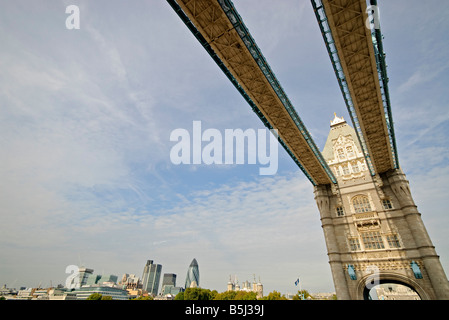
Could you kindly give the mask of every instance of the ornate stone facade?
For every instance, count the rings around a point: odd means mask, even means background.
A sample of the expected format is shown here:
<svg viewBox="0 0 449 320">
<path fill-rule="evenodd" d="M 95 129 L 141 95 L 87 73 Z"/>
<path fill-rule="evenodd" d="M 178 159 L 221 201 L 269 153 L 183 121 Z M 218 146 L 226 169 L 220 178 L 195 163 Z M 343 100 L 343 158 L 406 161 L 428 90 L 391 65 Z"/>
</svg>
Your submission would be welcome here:
<svg viewBox="0 0 449 320">
<path fill-rule="evenodd" d="M 319 210 L 335 287 L 338 299 L 365 299 L 369 290 L 375 285 L 386 282 L 400 283 L 409 287 L 416 291 L 422 299 L 449 299 L 449 284 L 444 271 L 412 197 L 407 179 L 400 169 L 372 176 L 368 168 L 354 129 L 347 124 L 345 120 L 335 115 L 323 153 L 324 157 L 337 179 L 338 185 L 320 185 L 315 188 L 315 198 Z"/>
</svg>

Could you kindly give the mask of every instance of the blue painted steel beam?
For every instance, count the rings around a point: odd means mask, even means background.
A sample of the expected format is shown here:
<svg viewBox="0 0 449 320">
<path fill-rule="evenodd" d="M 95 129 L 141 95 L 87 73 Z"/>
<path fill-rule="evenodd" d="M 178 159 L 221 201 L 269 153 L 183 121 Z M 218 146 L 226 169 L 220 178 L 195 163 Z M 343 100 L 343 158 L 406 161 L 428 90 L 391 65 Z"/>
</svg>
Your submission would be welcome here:
<svg viewBox="0 0 449 320">
<path fill-rule="evenodd" d="M 380 81 L 385 113 L 386 122 L 389 134 L 390 145 L 393 153 L 393 158 L 395 169 L 399 169 L 399 164 L 396 140 L 394 129 L 394 124 L 392 116 L 391 103 L 389 93 L 388 83 L 389 79 L 387 75 L 387 67 L 385 59 L 385 54 L 382 41 L 383 38 L 380 27 L 380 21 L 374 21 L 374 18 L 379 19 L 379 15 L 376 16 L 372 14 L 372 10 L 369 14 L 371 25 L 371 30 L 374 49 L 376 56 L 376 63 Z M 378 10 L 377 0 L 370 0 L 370 5 L 376 7 L 373 10 Z"/>
</svg>

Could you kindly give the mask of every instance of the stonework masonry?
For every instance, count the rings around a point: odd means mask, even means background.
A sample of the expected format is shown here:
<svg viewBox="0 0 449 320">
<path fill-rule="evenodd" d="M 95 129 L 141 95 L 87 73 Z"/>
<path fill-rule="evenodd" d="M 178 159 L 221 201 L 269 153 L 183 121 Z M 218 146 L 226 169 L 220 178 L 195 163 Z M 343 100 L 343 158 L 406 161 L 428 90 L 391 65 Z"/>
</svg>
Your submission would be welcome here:
<svg viewBox="0 0 449 320">
<path fill-rule="evenodd" d="M 355 300 L 366 299 L 369 291 L 374 285 L 382 283 L 396 283 L 404 285 L 416 291 L 421 299 L 449 299 L 449 284 L 445 273 L 413 199 L 405 174 L 399 169 L 371 176 L 355 132 L 343 119 L 335 116 L 323 153 L 324 157 L 337 179 L 337 185 L 319 185 L 314 188 L 315 198 L 319 211 L 337 298 L 343 300 Z"/>
</svg>

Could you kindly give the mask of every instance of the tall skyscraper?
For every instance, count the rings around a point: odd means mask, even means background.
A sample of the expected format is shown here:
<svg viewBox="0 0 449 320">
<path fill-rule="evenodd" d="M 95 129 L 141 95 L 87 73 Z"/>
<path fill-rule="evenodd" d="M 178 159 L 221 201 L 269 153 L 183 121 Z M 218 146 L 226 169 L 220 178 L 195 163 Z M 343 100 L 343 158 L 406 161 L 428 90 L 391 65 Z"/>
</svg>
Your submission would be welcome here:
<svg viewBox="0 0 449 320">
<path fill-rule="evenodd" d="M 194 258 L 191 263 L 188 269 L 185 283 L 185 287 L 186 289 L 192 287 L 199 287 L 199 269 L 198 264 L 196 259 Z"/>
<path fill-rule="evenodd" d="M 157 295 L 158 293 L 159 284 L 162 267 L 162 265 L 158 264 L 153 264 L 153 260 L 147 260 L 146 264 L 144 268 L 142 279 L 142 289 L 150 294 Z"/>
</svg>

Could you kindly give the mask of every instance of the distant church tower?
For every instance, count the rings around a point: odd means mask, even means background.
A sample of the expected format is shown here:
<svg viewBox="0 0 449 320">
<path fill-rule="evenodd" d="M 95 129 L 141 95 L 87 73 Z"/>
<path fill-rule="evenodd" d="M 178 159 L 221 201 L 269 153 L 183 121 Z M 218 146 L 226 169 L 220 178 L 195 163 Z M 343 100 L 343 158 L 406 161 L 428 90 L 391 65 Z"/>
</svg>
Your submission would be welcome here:
<svg viewBox="0 0 449 320">
<path fill-rule="evenodd" d="M 325 237 L 331 270 L 338 299 L 351 299 L 356 300 L 368 298 L 369 290 L 377 284 L 386 283 L 397 283 L 410 287 L 418 293 L 421 299 L 449 299 L 449 284 L 445 273 L 414 202 L 404 173 L 400 170 L 393 170 L 379 175 L 371 176 L 355 131 L 345 120 L 335 115 L 330 127 L 330 132 L 322 154 L 337 179 L 338 185 L 320 185 L 315 188 L 315 199 L 320 212 L 322 226 Z"/>
</svg>

